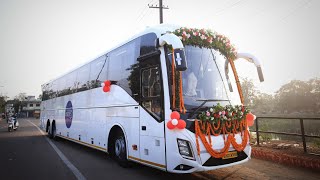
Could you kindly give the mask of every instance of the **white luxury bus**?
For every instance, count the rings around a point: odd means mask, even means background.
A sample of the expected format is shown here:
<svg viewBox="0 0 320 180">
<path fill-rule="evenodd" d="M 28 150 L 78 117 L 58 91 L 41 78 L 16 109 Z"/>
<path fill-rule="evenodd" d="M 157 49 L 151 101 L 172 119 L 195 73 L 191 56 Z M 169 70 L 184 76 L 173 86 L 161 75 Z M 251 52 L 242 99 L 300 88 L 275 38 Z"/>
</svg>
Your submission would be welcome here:
<svg viewBox="0 0 320 180">
<path fill-rule="evenodd" d="M 170 172 L 179 173 L 188 173 L 196 171 L 205 171 L 233 165 L 249 161 L 251 154 L 251 148 L 248 141 L 248 127 L 242 117 L 243 113 L 236 117 L 231 112 L 241 112 L 242 97 L 236 72 L 231 61 L 241 58 L 247 59 L 257 66 L 259 77 L 263 80 L 260 63 L 255 57 L 249 54 L 231 54 L 236 51 L 225 37 L 207 30 L 190 29 L 166 25 L 160 25 L 155 27 L 149 28 L 120 45 L 108 51 L 99 57 L 43 85 L 42 89 L 43 93 L 42 97 L 40 123 L 41 128 L 46 131 L 51 138 L 63 138 L 108 153 L 122 165 L 126 166 L 132 161 Z M 203 132 L 204 124 L 211 121 L 213 133 Z M 225 111 L 218 112 L 217 107 L 224 107 Z"/>
</svg>

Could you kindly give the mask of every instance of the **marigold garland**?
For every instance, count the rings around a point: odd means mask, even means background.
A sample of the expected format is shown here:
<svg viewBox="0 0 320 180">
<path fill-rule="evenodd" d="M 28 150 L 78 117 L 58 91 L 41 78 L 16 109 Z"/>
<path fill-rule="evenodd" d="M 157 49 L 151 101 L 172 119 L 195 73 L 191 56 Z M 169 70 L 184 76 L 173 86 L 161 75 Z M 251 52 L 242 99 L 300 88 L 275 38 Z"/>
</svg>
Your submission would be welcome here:
<svg viewBox="0 0 320 180">
<path fill-rule="evenodd" d="M 248 142 L 249 136 L 249 132 L 247 127 L 247 122 L 245 118 L 249 111 L 245 106 L 234 106 L 228 105 L 224 107 L 219 104 L 212 107 L 198 115 L 199 119 L 195 120 L 195 126 L 196 140 L 198 155 L 200 154 L 199 136 L 208 153 L 212 156 L 216 158 L 221 158 L 225 156 L 228 152 L 231 144 L 234 148 L 234 149 L 240 152 L 245 148 Z M 225 144 L 224 148 L 219 151 L 212 149 L 212 143 L 211 135 L 216 136 L 223 134 L 224 144 Z M 237 134 L 241 134 L 242 141 L 239 145 L 236 141 L 235 136 Z"/>
<path fill-rule="evenodd" d="M 239 144 L 236 142 L 234 129 L 232 133 L 227 131 L 225 125 L 221 128 L 223 132 L 223 136 L 225 140 L 225 138 L 226 133 L 228 135 L 226 140 L 225 141 L 225 146 L 219 151 L 217 151 L 212 148 L 211 131 L 211 126 L 207 126 L 206 133 L 203 133 L 203 130 L 200 128 L 203 127 L 203 123 L 210 123 L 208 122 L 203 122 L 199 120 L 195 120 L 195 121 L 196 142 L 198 155 L 200 156 L 200 147 L 199 140 L 199 136 L 208 153 L 213 157 L 217 158 L 221 158 L 225 156 L 229 151 L 229 150 L 231 143 L 235 150 L 239 151 L 237 152 L 243 151 L 246 146 L 248 142 L 249 136 L 249 132 L 247 128 L 247 124 L 245 120 L 239 124 L 244 128 L 244 132 L 241 136 L 243 141 Z M 207 136 L 209 140 L 207 140 L 206 136 Z"/>
<path fill-rule="evenodd" d="M 175 70 L 175 64 L 174 49 L 172 48 L 172 85 L 172 107 L 174 110 L 177 106 L 180 108 L 180 112 L 184 114 L 186 113 L 186 109 L 184 105 L 184 101 L 182 91 L 183 93 L 182 84 L 182 72 L 178 72 L 178 74 Z M 175 95 L 177 94 L 178 96 Z"/>
</svg>

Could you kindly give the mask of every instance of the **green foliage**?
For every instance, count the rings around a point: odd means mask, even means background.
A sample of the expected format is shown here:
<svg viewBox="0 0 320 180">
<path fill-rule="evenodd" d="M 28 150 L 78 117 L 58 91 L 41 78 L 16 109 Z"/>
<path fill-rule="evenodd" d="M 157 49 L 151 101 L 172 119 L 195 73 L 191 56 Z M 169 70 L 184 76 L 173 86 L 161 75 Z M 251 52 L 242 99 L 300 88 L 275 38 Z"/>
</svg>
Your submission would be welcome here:
<svg viewBox="0 0 320 180">
<path fill-rule="evenodd" d="M 320 148 L 320 140 L 319 139 L 315 139 L 311 142 L 317 147 Z"/>
<path fill-rule="evenodd" d="M 269 119 L 260 118 L 258 119 L 259 123 L 259 130 L 262 131 L 272 131 L 276 132 L 293 133 L 301 134 L 301 130 L 299 118 L 295 119 L 279 119 L 275 118 Z M 314 120 L 304 120 L 304 126 L 305 134 L 310 135 L 320 136 L 320 129 L 317 127 L 320 127 L 320 121 Z M 281 140 L 287 140 L 300 142 L 302 138 L 297 136 L 283 135 L 270 134 L 264 133 L 260 133 L 260 137 L 264 140 L 269 140 L 273 138 L 278 138 Z M 315 138 L 306 138 L 307 143 L 308 142 L 312 142 L 317 143 L 313 141 L 317 139 Z M 251 131 L 255 131 L 255 128 L 254 130 Z"/>
<path fill-rule="evenodd" d="M 243 78 L 242 80 L 241 78 L 241 83 L 242 91 L 244 99 L 244 105 L 251 107 L 253 106 L 254 100 L 258 92 L 254 84 L 251 80 L 247 78 Z"/>
<path fill-rule="evenodd" d="M 7 97 L 2 95 L 0 95 L 0 112 L 4 112 L 5 110 L 5 106 Z"/>
<path fill-rule="evenodd" d="M 222 106 L 218 103 L 217 105 L 210 108 L 208 108 L 208 110 L 201 112 L 198 116 L 201 121 L 208 121 L 215 122 L 222 121 L 222 122 L 226 121 L 230 121 L 235 120 L 240 121 L 244 120 L 246 116 L 249 112 L 249 109 L 244 106 L 240 105 L 232 106 L 233 105 L 228 105 L 224 107 Z"/>
<path fill-rule="evenodd" d="M 272 139 L 272 135 L 267 133 L 261 133 L 259 134 L 259 138 L 260 138 L 264 141 L 268 141 Z M 258 122 L 260 123 L 259 126 L 259 130 L 262 131 L 271 131 L 270 129 L 270 125 L 267 123 L 262 123 Z"/>
<path fill-rule="evenodd" d="M 251 79 L 246 78 L 242 80 L 241 84 L 243 92 L 244 98 L 244 104 L 250 107 L 251 111 L 257 114 L 300 114 L 304 115 L 308 114 L 313 115 L 320 114 L 320 79 L 314 78 L 307 81 L 294 80 L 284 85 L 273 95 L 259 92 L 256 88 Z"/>
<path fill-rule="evenodd" d="M 277 91 L 275 96 L 277 100 L 277 107 L 280 113 L 302 113 L 315 114 L 319 113 L 320 105 L 320 79 L 314 78 L 316 79 L 311 79 L 307 81 L 294 80 L 284 85 Z"/>
</svg>

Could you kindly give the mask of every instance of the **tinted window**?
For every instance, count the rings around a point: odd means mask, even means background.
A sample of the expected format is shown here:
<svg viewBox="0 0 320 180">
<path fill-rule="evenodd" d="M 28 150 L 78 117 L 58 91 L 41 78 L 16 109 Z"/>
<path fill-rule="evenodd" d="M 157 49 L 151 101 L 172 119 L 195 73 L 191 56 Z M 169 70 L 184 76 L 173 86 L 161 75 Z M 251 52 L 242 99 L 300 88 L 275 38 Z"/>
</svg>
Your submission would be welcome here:
<svg viewBox="0 0 320 180">
<path fill-rule="evenodd" d="M 57 96 L 56 97 L 57 91 L 57 82 L 59 81 L 56 80 L 51 83 L 50 84 L 49 97 L 52 98 L 56 98 Z"/>
<path fill-rule="evenodd" d="M 89 89 L 89 84 L 90 68 L 90 64 L 87 64 L 81 67 L 81 68 L 77 70 L 77 78 L 76 82 L 77 86 L 77 92 L 79 92 L 84 91 Z"/>
<path fill-rule="evenodd" d="M 156 50 L 156 46 L 157 38 L 156 34 L 152 33 L 148 33 L 150 34 L 143 35 L 141 38 L 140 53 L 140 55 L 142 55 L 152 52 Z"/>
<path fill-rule="evenodd" d="M 100 87 L 101 82 L 107 80 L 107 65 L 106 61 L 107 55 L 103 55 L 92 62 L 90 64 L 90 81 L 89 86 L 90 89 Z"/>
<path fill-rule="evenodd" d="M 49 99 L 49 89 L 48 88 L 49 84 L 46 84 L 42 86 L 42 92 L 43 90 L 42 99 L 44 101 Z"/>
<path fill-rule="evenodd" d="M 43 93 L 43 100 L 54 98 L 57 96 L 62 96 L 99 87 L 102 81 L 109 80 L 114 81 L 137 100 L 140 87 L 140 79 L 139 74 L 140 72 L 139 63 L 137 63 L 137 59 L 140 53 L 146 53 L 154 51 L 156 48 L 156 41 L 157 37 L 154 33 L 150 33 L 134 40 L 114 50 L 108 54 L 104 55 L 68 74 L 59 79 L 47 84 L 42 87 Z"/>
<path fill-rule="evenodd" d="M 65 95 L 66 78 L 65 76 L 60 78 L 57 80 L 57 96 L 59 97 Z"/>
<path fill-rule="evenodd" d="M 139 45 L 136 44 L 140 42 L 137 40 L 135 40 L 111 52 L 110 55 L 108 67 L 108 79 L 112 81 L 116 81 L 118 85 L 128 92 L 131 96 L 132 92 L 129 86 L 129 77 L 131 73 L 132 69 L 132 65 L 136 63 L 138 55 L 139 49 Z"/>
<path fill-rule="evenodd" d="M 62 94 L 66 95 L 71 94 L 75 92 L 76 92 L 76 71 L 74 71 L 66 75 L 65 80 L 66 78 L 66 82 L 65 89 L 63 91 L 64 93 Z"/>
</svg>

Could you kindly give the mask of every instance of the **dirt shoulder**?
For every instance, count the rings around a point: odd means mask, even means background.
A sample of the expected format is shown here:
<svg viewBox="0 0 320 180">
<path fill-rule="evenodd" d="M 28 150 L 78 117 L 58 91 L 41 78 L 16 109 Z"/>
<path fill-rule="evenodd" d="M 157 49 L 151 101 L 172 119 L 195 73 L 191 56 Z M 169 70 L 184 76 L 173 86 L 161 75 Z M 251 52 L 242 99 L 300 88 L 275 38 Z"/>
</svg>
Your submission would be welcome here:
<svg viewBox="0 0 320 180">
<path fill-rule="evenodd" d="M 306 168 L 314 170 L 320 170 L 320 156 L 314 155 L 312 155 L 304 153 L 302 144 L 299 144 L 295 142 L 283 141 L 270 141 L 272 142 L 267 142 L 263 143 L 259 146 L 255 145 L 252 145 L 252 157 L 264 160 L 270 161 L 281 164 L 291 166 Z M 308 152 L 313 152 L 315 153 L 320 152 L 320 148 L 307 146 L 308 150 Z"/>
</svg>

